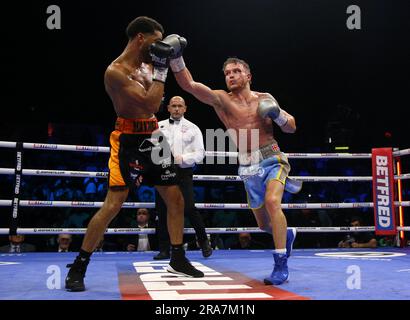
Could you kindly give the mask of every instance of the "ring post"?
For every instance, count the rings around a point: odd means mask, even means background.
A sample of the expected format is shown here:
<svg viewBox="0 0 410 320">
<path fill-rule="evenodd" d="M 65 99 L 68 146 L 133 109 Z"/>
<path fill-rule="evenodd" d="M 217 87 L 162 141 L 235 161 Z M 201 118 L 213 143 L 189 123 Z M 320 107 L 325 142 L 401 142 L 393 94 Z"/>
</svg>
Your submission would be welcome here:
<svg viewBox="0 0 410 320">
<path fill-rule="evenodd" d="M 22 171 L 23 149 L 23 143 L 17 141 L 16 146 L 16 157 L 15 174 L 14 195 L 12 201 L 12 213 L 10 222 L 9 235 L 17 235 L 18 221 L 18 213 L 20 201 L 20 191 L 22 179 Z"/>
</svg>

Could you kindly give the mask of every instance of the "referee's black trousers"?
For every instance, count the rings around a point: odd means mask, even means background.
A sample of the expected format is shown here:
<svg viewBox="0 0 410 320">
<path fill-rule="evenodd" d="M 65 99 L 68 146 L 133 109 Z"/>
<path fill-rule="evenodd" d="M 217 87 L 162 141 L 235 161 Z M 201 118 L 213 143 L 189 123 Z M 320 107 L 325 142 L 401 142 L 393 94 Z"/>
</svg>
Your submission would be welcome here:
<svg viewBox="0 0 410 320">
<path fill-rule="evenodd" d="M 179 180 L 179 186 L 183 196 L 185 204 L 184 209 L 184 216 L 189 218 L 190 223 L 195 230 L 196 235 L 199 242 L 207 240 L 205 225 L 200 214 L 195 208 L 193 186 L 193 168 L 181 168 L 177 167 L 177 172 Z M 157 232 L 159 243 L 159 250 L 162 251 L 168 252 L 170 247 L 170 240 L 167 225 L 167 212 L 166 205 L 156 190 L 156 209 L 158 216 Z"/>
</svg>

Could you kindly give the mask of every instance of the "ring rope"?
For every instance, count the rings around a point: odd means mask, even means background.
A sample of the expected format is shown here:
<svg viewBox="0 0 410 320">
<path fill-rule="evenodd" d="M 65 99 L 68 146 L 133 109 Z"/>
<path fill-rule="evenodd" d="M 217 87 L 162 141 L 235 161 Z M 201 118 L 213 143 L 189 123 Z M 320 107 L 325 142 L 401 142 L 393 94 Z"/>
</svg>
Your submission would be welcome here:
<svg viewBox="0 0 410 320">
<path fill-rule="evenodd" d="M 355 232 L 370 232 L 375 231 L 375 226 L 362 226 L 360 227 L 295 227 L 296 231 L 302 233 L 314 233 L 323 232 L 332 233 Z M 33 235 L 51 235 L 63 233 L 68 234 L 85 234 L 87 228 L 18 228 L 18 234 Z M 244 232 L 253 233 L 266 233 L 257 227 L 234 227 L 228 228 L 206 228 L 206 233 L 211 234 L 236 234 Z M 155 234 L 156 230 L 152 228 L 107 228 L 105 234 Z M 184 234 L 195 234 L 195 230 L 192 228 L 184 228 Z M 8 234 L 9 229 L 5 228 L 0 228 L 0 235 Z M 410 227 L 397 227 L 397 231 L 410 231 Z"/>
<path fill-rule="evenodd" d="M 108 178 L 108 172 L 98 172 L 76 171 L 54 170 L 25 169 L 23 170 L 23 175 L 30 176 L 44 176 L 67 177 L 82 177 Z M 296 176 L 292 176 L 293 179 L 305 182 L 354 182 L 371 181 L 374 179 L 370 176 Z M 242 181 L 241 176 L 233 175 L 193 175 L 193 181 Z M 11 175 L 15 174 L 15 169 L 9 168 L 0 168 L 0 175 Z M 410 179 L 410 173 L 408 174 L 403 174 L 394 176 L 394 180 L 405 180 Z"/>
<path fill-rule="evenodd" d="M 29 143 L 22 143 L 24 149 L 63 151 L 88 152 L 93 152 L 110 153 L 110 147 L 88 146 L 47 144 Z M 97 208 L 102 206 L 103 202 L 61 201 L 53 201 L 21 200 L 19 205 L 23 207 L 46 207 Z M 374 206 L 373 203 L 301 203 L 297 204 L 282 204 L 282 209 L 333 209 L 356 208 L 370 208 Z M 102 172 L 68 171 L 46 170 L 23 169 L 22 174 L 27 175 L 59 176 L 78 177 L 87 177 L 94 176 L 100 178 L 106 178 L 108 173 Z M 309 158 L 313 159 L 322 158 L 335 159 L 370 158 L 373 156 L 369 153 L 287 153 L 288 158 Z M 363 232 L 374 231 L 376 227 L 359 227 L 361 230 L 355 230 L 351 227 L 300 227 L 296 229 L 300 232 L 341 232 L 352 231 Z M 22 234 L 38 234 L 75 233 L 84 234 L 87 229 L 57 229 L 53 228 L 37 229 L 30 229 L 18 228 L 18 232 Z M 340 182 L 345 181 L 372 181 L 372 177 L 294 177 L 292 178 L 304 181 L 317 182 L 321 181 L 325 182 L 332 181 Z M 194 205 L 199 209 L 249 209 L 247 204 L 230 204 L 208 203 L 200 203 Z M 251 232 L 264 232 L 256 228 L 206 228 L 207 233 L 228 233 Z M 197 175 L 193 180 L 202 181 L 241 181 L 240 176 L 213 176 Z M 119 228 L 117 229 L 107 229 L 107 234 L 127 233 L 125 234 L 142 233 L 155 233 L 155 229 L 145 229 Z M 155 203 L 124 203 L 123 208 L 155 208 Z M 205 156 L 237 157 L 239 152 L 207 152 Z M 16 148 L 19 144 L 15 142 L 0 141 L 0 147 L 11 148 Z M 393 152 L 394 157 L 410 155 L 410 148 Z M 16 169 L 0 168 L 0 174 L 16 174 Z M 13 202 L 12 200 L 0 200 L 0 206 L 11 206 Z M 410 179 L 410 174 L 395 176 L 395 180 Z M 406 207 L 410 206 L 410 201 L 397 202 L 395 206 L 401 206 Z M 397 231 L 410 231 L 410 227 L 398 227 Z M 10 229 L 0 229 L 0 234 L 9 234 Z M 185 229 L 184 233 L 195 233 L 195 229 Z"/>
<path fill-rule="evenodd" d="M 294 210 L 301 209 L 347 209 L 370 208 L 374 206 L 373 202 L 358 202 L 356 203 L 297 203 L 283 204 L 281 205 L 282 209 Z M 71 208 L 102 208 L 103 202 L 70 201 L 53 201 L 31 200 L 20 200 L 20 207 L 48 207 Z M 223 209 L 250 210 L 248 204 L 244 203 L 196 203 L 195 206 L 198 209 L 212 210 Z M 155 208 L 155 203 L 129 202 L 125 202 L 121 208 Z M 401 201 L 403 202 L 396 201 L 394 205 L 404 207 L 410 207 L 410 201 Z M 0 207 L 11 206 L 13 200 L 0 200 Z"/>
<path fill-rule="evenodd" d="M 62 151 L 87 152 L 93 152 L 110 153 L 110 147 L 93 146 L 71 145 L 53 144 L 31 143 L 23 143 L 23 149 L 43 150 Z M 287 158 L 308 158 L 312 159 L 321 158 L 337 158 L 342 159 L 351 158 L 370 158 L 372 157 L 371 153 L 287 153 Z M 220 152 L 209 151 L 205 152 L 206 156 L 237 157 L 239 152 Z M 15 148 L 17 144 L 16 142 L 0 141 L 0 147 L 9 148 Z M 410 155 L 410 148 L 393 152 L 393 156 L 399 156 Z"/>
</svg>

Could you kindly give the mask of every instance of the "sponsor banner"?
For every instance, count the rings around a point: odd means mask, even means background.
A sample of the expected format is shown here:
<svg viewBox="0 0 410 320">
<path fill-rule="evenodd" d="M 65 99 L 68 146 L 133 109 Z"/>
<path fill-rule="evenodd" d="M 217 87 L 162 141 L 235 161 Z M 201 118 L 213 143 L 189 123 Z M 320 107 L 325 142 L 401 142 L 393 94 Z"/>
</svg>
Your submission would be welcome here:
<svg viewBox="0 0 410 320">
<path fill-rule="evenodd" d="M 305 153 L 288 153 L 287 156 L 290 157 L 307 157 L 307 154 Z"/>
<path fill-rule="evenodd" d="M 91 202 L 74 201 L 71 202 L 71 207 L 82 207 L 80 208 L 87 207 L 96 207 L 96 206 L 98 207 L 99 206 L 95 204 L 97 203 Z"/>
<path fill-rule="evenodd" d="M 76 150 L 79 151 L 85 151 L 94 152 L 98 152 L 100 148 L 96 146 L 75 146 Z"/>
<path fill-rule="evenodd" d="M 225 270 L 219 266 L 214 268 L 195 261 L 191 261 L 192 265 L 203 272 L 205 276 L 202 278 L 193 278 L 172 274 L 166 271 L 169 261 L 139 261 L 129 265 L 119 264 L 117 267 L 120 293 L 123 300 L 239 300 L 307 300 L 308 298 L 285 290 L 284 288 L 278 288 L 274 286 L 266 286 L 262 281 L 250 278 L 242 273 L 229 270 Z M 169 311 L 164 309 L 156 312 L 163 314 L 169 314 Z M 197 310 L 199 314 L 201 310 Z"/>
<path fill-rule="evenodd" d="M 207 208 L 225 208 L 225 204 L 211 203 L 206 203 L 202 205 L 204 206 L 202 207 Z"/>
<path fill-rule="evenodd" d="M 44 207 L 53 206 L 53 201 L 49 201 L 35 200 L 29 200 L 27 201 L 27 205 L 28 207 L 35 206 L 42 206 Z"/>
<path fill-rule="evenodd" d="M 85 233 L 87 229 L 83 228 L 75 228 L 71 229 L 71 228 L 66 229 L 62 228 L 35 228 L 31 230 L 34 233 L 44 233 L 49 234 L 68 233 L 73 233 L 80 234 Z"/>
<path fill-rule="evenodd" d="M 315 256 L 331 258 L 343 258 L 362 259 L 383 258 L 388 258 L 405 256 L 406 254 L 405 253 L 391 252 L 366 251 L 359 251 L 355 252 L 350 251 L 346 252 L 331 252 L 315 253 Z"/>
<path fill-rule="evenodd" d="M 236 181 L 241 179 L 237 176 L 225 176 L 225 181 Z"/>
<path fill-rule="evenodd" d="M 393 157 L 391 148 L 376 148 L 372 150 L 372 161 L 373 183 L 373 192 L 374 214 L 376 235 L 392 235 L 396 234 L 395 208 L 394 197 L 394 180 Z"/>
<path fill-rule="evenodd" d="M 321 208 L 339 208 L 339 204 L 337 203 L 321 203 Z"/>
<path fill-rule="evenodd" d="M 320 156 L 323 157 L 339 157 L 339 154 L 337 153 L 321 153 Z"/>
<path fill-rule="evenodd" d="M 12 210 L 11 214 L 9 234 L 12 235 L 17 235 L 17 230 L 19 223 L 19 217 L 20 195 L 20 191 L 22 179 L 22 174 L 23 152 L 23 144 L 19 141 L 16 145 L 16 157 L 15 174 L 14 193 L 12 201 Z"/>
<path fill-rule="evenodd" d="M 37 175 L 53 175 L 60 176 L 66 174 L 66 171 L 49 170 L 36 170 L 35 173 Z"/>
<path fill-rule="evenodd" d="M 37 143 L 33 144 L 33 149 L 40 149 L 53 150 L 57 150 L 58 148 L 58 146 L 57 145 L 47 144 L 35 144 Z"/>
<path fill-rule="evenodd" d="M 307 204 L 301 203 L 299 204 L 286 204 L 286 205 L 284 204 L 285 207 L 283 208 L 292 209 L 305 209 L 307 208 Z"/>
</svg>

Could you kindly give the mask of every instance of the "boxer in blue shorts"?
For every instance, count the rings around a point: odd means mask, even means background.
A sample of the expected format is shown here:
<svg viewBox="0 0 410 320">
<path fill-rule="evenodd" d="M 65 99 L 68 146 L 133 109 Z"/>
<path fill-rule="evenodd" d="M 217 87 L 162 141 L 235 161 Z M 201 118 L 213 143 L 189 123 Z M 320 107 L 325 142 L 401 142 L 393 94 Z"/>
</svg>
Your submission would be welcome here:
<svg viewBox="0 0 410 320">
<path fill-rule="evenodd" d="M 293 193 L 299 192 L 301 188 L 301 182 L 291 179 L 288 176 L 290 169 L 291 169 L 285 154 L 279 151 L 279 148 L 275 142 L 263 147 L 252 154 L 250 158 L 255 159 L 255 154 L 260 160 L 256 163 L 250 163 L 249 158 L 249 154 L 239 154 L 239 160 L 240 166 L 238 172 L 244 183 L 248 199 L 248 203 L 251 209 L 255 210 L 264 206 L 266 187 L 271 180 L 278 181 L 284 185 L 286 191 Z"/>
<path fill-rule="evenodd" d="M 249 64 L 239 58 L 228 58 L 223 65 L 225 80 L 229 92 L 222 90 L 214 90 L 203 84 L 195 81 L 187 68 L 182 55 L 170 61 L 171 68 L 180 87 L 193 95 L 202 102 L 212 106 L 232 137 L 234 132 L 238 138 L 245 131 L 248 138 L 245 143 L 232 139 L 237 145 L 239 151 L 240 171 L 245 180 L 245 184 L 248 194 L 250 205 L 257 221 L 259 228 L 273 234 L 275 249 L 273 255 L 275 263 L 272 273 L 263 280 L 267 284 L 279 285 L 288 280 L 289 276 L 287 262 L 296 233 L 294 228 L 287 231 L 287 223 L 286 218 L 281 208 L 282 197 L 285 189 L 294 192 L 300 191 L 301 184 L 291 180 L 287 177 L 290 167 L 284 155 L 280 151 L 274 138 L 272 127 L 273 121 L 284 133 L 294 133 L 296 129 L 295 118 L 285 111 L 281 109 L 276 101 L 270 94 L 251 91 L 250 86 L 252 77 Z M 167 37 L 167 41 L 177 43 L 184 39 L 177 35 L 171 35 Z M 256 131 L 259 143 L 256 147 L 251 141 Z"/>
</svg>

